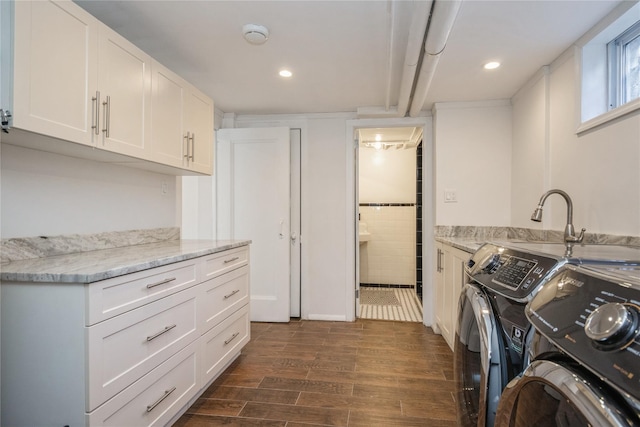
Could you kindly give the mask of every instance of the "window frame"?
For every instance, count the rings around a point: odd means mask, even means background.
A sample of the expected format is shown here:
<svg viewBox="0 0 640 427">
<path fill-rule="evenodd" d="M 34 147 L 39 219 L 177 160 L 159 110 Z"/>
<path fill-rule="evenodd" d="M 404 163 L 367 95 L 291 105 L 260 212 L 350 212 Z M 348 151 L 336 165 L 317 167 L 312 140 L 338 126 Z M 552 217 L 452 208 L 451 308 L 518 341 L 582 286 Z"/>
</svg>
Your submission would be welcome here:
<svg viewBox="0 0 640 427">
<path fill-rule="evenodd" d="M 638 97 L 627 99 L 627 76 L 625 70 L 628 59 L 628 47 L 631 42 L 640 37 L 640 20 L 608 43 L 607 48 L 608 56 L 607 60 L 608 64 L 609 86 L 608 109 L 611 110 L 634 100 L 640 98 L 640 94 Z"/>
</svg>

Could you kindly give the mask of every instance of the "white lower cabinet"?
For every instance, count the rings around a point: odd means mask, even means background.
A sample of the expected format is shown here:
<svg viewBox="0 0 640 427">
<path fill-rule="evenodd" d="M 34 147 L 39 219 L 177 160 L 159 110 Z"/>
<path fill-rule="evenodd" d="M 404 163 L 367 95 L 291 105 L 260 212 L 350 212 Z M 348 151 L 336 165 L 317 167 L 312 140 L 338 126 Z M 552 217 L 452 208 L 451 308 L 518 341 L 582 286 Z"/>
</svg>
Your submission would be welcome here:
<svg viewBox="0 0 640 427">
<path fill-rule="evenodd" d="M 168 297 L 87 328 L 88 357 L 91 362 L 89 366 L 89 397 L 86 410 L 91 411 L 132 383 L 190 342 L 196 340 L 199 336 L 195 313 L 199 287 L 193 287 Z"/>
<path fill-rule="evenodd" d="M 236 312 L 217 326 L 213 328 L 202 337 L 201 344 L 202 365 L 201 376 L 203 380 L 207 383 L 214 379 L 217 375 L 230 361 L 234 359 L 234 355 L 249 342 L 250 336 L 250 326 L 248 305 L 244 307 Z"/>
<path fill-rule="evenodd" d="M 441 334 L 452 350 L 454 346 L 457 323 L 458 311 L 458 298 L 465 282 L 464 266 L 471 254 L 446 244 L 440 242 L 436 242 L 436 248 L 435 295 L 435 316 L 436 332 Z"/>
<path fill-rule="evenodd" d="M 185 406 L 198 392 L 202 383 L 199 377 L 198 364 L 198 342 L 193 342 L 185 348 L 96 410 L 87 415 L 87 426 L 112 426 L 116 427 L 131 426 L 162 426 L 167 424 L 181 408 Z"/>
<path fill-rule="evenodd" d="M 238 355 L 250 338 L 249 305 L 249 247 L 242 247 L 90 284 L 3 282 L 1 301 L 2 401 L 0 426 L 58 425 L 63 426 L 164 426 L 179 416 Z"/>
</svg>

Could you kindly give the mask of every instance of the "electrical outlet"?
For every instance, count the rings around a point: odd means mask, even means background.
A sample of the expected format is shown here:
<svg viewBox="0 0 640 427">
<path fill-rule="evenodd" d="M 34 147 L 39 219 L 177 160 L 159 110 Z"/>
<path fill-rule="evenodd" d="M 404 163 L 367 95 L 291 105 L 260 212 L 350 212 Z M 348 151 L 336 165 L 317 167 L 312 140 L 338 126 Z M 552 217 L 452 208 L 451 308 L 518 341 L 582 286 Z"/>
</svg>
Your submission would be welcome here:
<svg viewBox="0 0 640 427">
<path fill-rule="evenodd" d="M 161 194 L 165 195 L 168 194 L 168 183 L 166 181 L 162 181 L 161 186 Z"/>
<path fill-rule="evenodd" d="M 457 203 L 457 191 L 453 189 L 447 189 L 449 190 L 444 190 L 444 202 L 447 203 Z"/>
</svg>

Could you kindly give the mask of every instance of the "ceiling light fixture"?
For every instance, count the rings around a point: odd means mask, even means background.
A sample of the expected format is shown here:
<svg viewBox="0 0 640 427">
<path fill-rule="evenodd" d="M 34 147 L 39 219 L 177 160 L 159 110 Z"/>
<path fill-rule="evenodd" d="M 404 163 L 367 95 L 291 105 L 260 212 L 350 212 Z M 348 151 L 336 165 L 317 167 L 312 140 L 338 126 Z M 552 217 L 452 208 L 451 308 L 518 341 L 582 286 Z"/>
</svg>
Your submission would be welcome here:
<svg viewBox="0 0 640 427">
<path fill-rule="evenodd" d="M 279 75 L 282 77 L 288 78 L 292 76 L 292 72 L 286 69 L 282 69 L 284 70 L 279 71 Z"/>
<path fill-rule="evenodd" d="M 489 62 L 484 65 L 484 69 L 488 70 L 492 70 L 497 68 L 500 67 L 501 64 L 499 62 L 493 61 L 491 62 Z"/>
<path fill-rule="evenodd" d="M 259 45 L 264 44 L 268 40 L 269 36 L 269 30 L 265 27 L 261 25 L 253 24 L 247 24 L 243 26 L 243 34 L 245 39 L 250 43 L 255 45 Z"/>
</svg>

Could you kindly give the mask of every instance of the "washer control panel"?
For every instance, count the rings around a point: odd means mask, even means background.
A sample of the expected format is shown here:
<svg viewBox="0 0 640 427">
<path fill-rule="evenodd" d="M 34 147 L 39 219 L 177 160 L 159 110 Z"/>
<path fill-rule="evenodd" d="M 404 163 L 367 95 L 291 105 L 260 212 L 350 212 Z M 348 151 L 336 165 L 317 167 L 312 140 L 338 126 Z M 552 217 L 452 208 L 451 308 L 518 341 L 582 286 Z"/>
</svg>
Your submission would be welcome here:
<svg viewBox="0 0 640 427">
<path fill-rule="evenodd" d="M 527 307 L 526 314 L 535 328 L 568 354 L 598 375 L 636 399 L 640 399 L 640 284 L 633 281 L 623 281 L 583 268 L 572 266 L 565 266 L 543 286 Z"/>
<path fill-rule="evenodd" d="M 474 253 L 467 263 L 466 272 L 476 282 L 504 296 L 524 302 L 528 301 L 533 295 L 538 286 L 544 281 L 549 272 L 561 265 L 564 261 L 541 255 L 530 253 L 513 248 L 492 243 L 486 243 Z"/>
</svg>

